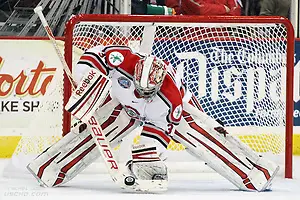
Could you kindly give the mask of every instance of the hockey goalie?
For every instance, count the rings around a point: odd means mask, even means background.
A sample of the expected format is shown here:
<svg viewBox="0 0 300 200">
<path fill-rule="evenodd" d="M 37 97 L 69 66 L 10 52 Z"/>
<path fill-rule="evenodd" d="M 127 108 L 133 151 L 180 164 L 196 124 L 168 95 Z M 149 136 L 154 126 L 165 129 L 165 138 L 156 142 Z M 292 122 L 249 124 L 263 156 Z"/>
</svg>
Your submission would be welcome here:
<svg viewBox="0 0 300 200">
<path fill-rule="evenodd" d="M 277 165 L 252 151 L 249 147 L 228 133 L 222 124 L 207 115 L 202 111 L 201 106 L 194 96 L 190 93 L 169 62 L 161 60 L 157 57 L 136 52 L 126 46 L 96 46 L 86 51 L 81 57 L 74 70 L 75 80 L 79 83 L 72 95 L 66 107 L 71 114 L 83 122 L 74 127 L 69 133 L 56 143 L 49 147 L 28 165 L 28 169 L 41 184 L 46 187 L 55 187 L 67 183 L 88 166 L 101 156 L 91 132 L 91 117 L 100 124 L 104 138 L 110 144 L 100 145 L 101 148 L 109 146 L 113 148 L 117 146 L 139 126 L 141 130 L 139 143 L 130 143 L 131 153 L 125 168 L 128 175 L 140 184 L 131 183 L 125 180 L 127 189 L 132 185 L 135 190 L 151 192 L 167 190 L 168 182 L 168 169 L 164 162 L 167 158 L 165 151 L 171 139 L 184 145 L 189 153 L 201 161 L 205 162 L 208 166 L 234 184 L 239 190 L 256 191 L 269 190 L 273 179 L 279 169 Z M 118 169 L 117 164 L 108 159 L 111 164 L 108 169 Z"/>
</svg>

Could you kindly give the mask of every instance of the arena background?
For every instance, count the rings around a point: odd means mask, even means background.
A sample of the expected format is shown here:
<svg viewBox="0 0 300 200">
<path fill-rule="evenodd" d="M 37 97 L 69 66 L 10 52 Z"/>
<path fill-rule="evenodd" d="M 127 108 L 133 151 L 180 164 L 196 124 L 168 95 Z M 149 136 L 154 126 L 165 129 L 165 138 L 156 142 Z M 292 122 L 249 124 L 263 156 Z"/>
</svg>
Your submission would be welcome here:
<svg viewBox="0 0 300 200">
<path fill-rule="evenodd" d="M 1 128 L 0 137 L 0 158 L 10 158 L 15 150 L 22 135 L 22 134 L 19 130 L 25 127 L 33 117 L 33 110 L 36 109 L 37 103 L 43 95 L 47 88 L 45 87 L 53 75 L 56 68 L 60 63 L 50 43 L 47 38 L 29 37 L 17 40 L 14 38 L 0 37 L 0 47 L 6 47 L 4 48 L 0 48 L 0 83 L 1 87 L 0 94 L 0 124 Z M 293 147 L 293 155 L 300 155 L 300 93 L 299 89 L 300 81 L 300 39 L 296 39 L 295 44 L 295 83 L 299 87 L 295 87 L 294 96 L 294 124 Z M 60 41 L 61 47 L 61 51 L 63 51 L 63 41 Z M 11 86 L 7 85 L 7 80 L 11 81 Z M 16 127 L 20 127 L 20 129 L 12 128 L 12 126 Z M 39 76 L 35 75 L 39 72 Z"/>
</svg>

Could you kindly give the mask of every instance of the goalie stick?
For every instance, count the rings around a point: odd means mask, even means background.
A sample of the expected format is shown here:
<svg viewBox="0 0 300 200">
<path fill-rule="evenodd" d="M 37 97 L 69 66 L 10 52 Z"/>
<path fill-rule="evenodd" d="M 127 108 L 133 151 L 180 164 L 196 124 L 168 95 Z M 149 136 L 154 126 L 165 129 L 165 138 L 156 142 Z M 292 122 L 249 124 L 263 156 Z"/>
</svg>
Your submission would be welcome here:
<svg viewBox="0 0 300 200">
<path fill-rule="evenodd" d="M 166 189 L 163 184 L 156 184 L 155 181 L 147 180 L 137 180 L 131 176 L 121 172 L 120 168 L 113 151 L 109 143 L 104 135 L 100 125 L 97 120 L 92 114 L 88 120 L 84 121 L 87 124 L 96 145 L 104 161 L 106 167 L 113 181 L 117 183 L 122 189 L 127 189 L 137 191 L 142 191 L 151 192 L 162 191 Z M 77 84 L 74 79 L 70 70 L 64 58 L 59 49 L 54 36 L 42 12 L 43 8 L 39 6 L 34 9 L 34 11 L 40 19 L 45 30 L 54 48 L 56 53 L 60 60 L 63 67 L 63 69 L 71 83 L 73 91 L 76 88 Z"/>
</svg>

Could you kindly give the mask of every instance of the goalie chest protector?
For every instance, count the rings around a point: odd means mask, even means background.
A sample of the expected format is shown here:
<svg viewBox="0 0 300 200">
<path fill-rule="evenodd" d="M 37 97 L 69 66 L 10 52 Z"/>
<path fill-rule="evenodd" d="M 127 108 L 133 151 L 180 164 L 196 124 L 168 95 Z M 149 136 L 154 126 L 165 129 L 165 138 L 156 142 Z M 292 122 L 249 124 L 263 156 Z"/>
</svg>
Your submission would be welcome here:
<svg viewBox="0 0 300 200">
<path fill-rule="evenodd" d="M 112 97 L 118 99 L 123 106 L 128 115 L 133 118 L 143 121 L 152 123 L 166 130 L 169 123 L 177 125 L 181 119 L 182 111 L 182 97 L 177 87 L 173 76 L 169 73 L 168 73 L 158 94 L 152 100 L 148 101 L 140 97 L 135 90 L 135 87 L 133 81 L 134 69 L 137 61 L 142 58 L 142 55 L 133 52 L 128 48 L 122 48 L 120 49 L 114 48 L 105 52 L 105 59 L 107 64 L 110 69 L 109 75 L 112 81 L 112 86 L 111 93 Z"/>
</svg>

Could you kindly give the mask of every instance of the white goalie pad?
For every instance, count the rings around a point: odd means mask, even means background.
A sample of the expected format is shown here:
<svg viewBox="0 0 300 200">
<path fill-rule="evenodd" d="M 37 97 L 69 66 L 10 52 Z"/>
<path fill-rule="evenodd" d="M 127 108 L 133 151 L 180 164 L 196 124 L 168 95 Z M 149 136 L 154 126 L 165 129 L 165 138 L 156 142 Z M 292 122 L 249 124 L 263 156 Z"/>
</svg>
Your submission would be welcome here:
<svg viewBox="0 0 300 200">
<path fill-rule="evenodd" d="M 39 182 L 42 186 L 47 187 L 55 187 L 65 183 L 72 179 L 100 156 L 100 153 L 96 146 L 92 137 L 87 131 L 84 131 L 78 135 L 73 132 L 71 132 L 65 136 L 59 141 L 48 148 L 34 160 L 28 164 L 27 168 L 31 173 Z"/>
<path fill-rule="evenodd" d="M 57 187 L 71 180 L 79 173 L 83 170 L 90 164 L 96 160 L 101 155 L 99 151 L 96 147 L 92 136 L 88 130 L 87 125 L 82 123 L 74 127 L 69 133 L 47 149 L 40 155 L 28 164 L 27 168 L 36 179 L 45 187 Z M 117 146 L 121 140 L 135 129 L 138 125 L 138 123 L 134 123 L 127 115 L 118 102 L 112 99 L 109 100 L 106 104 L 99 108 L 97 110 L 94 114 L 99 122 L 106 124 L 103 128 L 104 134 L 108 136 L 107 139 L 113 143 L 112 147 Z M 113 116 L 114 121 L 110 120 Z M 129 148 L 130 144 L 129 143 L 127 148 Z M 111 123 L 104 123 L 109 122 Z"/>
<path fill-rule="evenodd" d="M 119 102 L 108 97 L 100 108 L 98 108 L 89 122 L 89 127 L 82 128 L 74 127 L 70 133 L 69 133 L 56 143 L 48 148 L 40 155 L 37 158 L 30 162 L 27 168 L 31 173 L 39 182 L 42 186 L 49 187 L 57 187 L 71 180 L 78 174 L 99 157 L 101 156 L 103 160 L 111 164 L 109 169 L 114 170 L 111 167 L 118 165 L 118 170 L 121 174 L 121 176 L 116 174 L 114 181 L 124 189 L 129 191 L 148 192 L 160 192 L 166 190 L 168 182 L 164 180 L 136 180 L 135 185 L 124 185 L 128 174 L 124 164 L 132 157 L 130 156 L 121 159 L 126 162 L 119 165 L 119 153 L 115 157 L 115 152 L 110 151 L 107 147 L 111 146 L 110 150 L 122 142 L 122 151 L 130 149 L 131 143 L 127 142 L 123 143 L 122 140 L 128 140 L 132 143 L 131 133 L 141 124 L 133 119 L 129 118 Z M 91 134 L 91 130 L 97 130 L 101 123 L 103 130 L 103 134 L 97 136 L 104 138 L 109 143 L 103 144 L 104 139 L 99 140 L 95 140 Z M 102 142 L 101 146 L 107 149 L 103 151 L 114 153 L 113 159 L 109 156 L 104 157 L 100 152 L 95 141 Z M 97 118 L 97 128 L 95 125 L 95 118 Z"/>
<path fill-rule="evenodd" d="M 74 116 L 75 116 L 82 121 L 88 121 L 97 108 L 99 108 L 109 93 L 111 87 L 111 83 L 110 79 L 98 70 L 91 68 L 83 77 L 78 85 L 76 89 L 72 94 L 65 108 L 69 112 Z"/>
<path fill-rule="evenodd" d="M 207 165 L 231 182 L 241 190 L 256 191 L 262 191 L 270 189 L 271 181 L 279 170 L 279 166 L 252 151 L 248 146 L 229 134 L 222 134 L 215 130 L 216 127 L 221 127 L 221 125 L 213 119 L 197 109 L 188 103 L 184 103 L 183 119 L 174 133 L 173 138 L 185 145 L 188 152 L 207 163 Z"/>
</svg>

